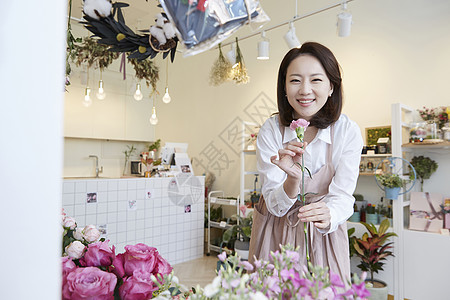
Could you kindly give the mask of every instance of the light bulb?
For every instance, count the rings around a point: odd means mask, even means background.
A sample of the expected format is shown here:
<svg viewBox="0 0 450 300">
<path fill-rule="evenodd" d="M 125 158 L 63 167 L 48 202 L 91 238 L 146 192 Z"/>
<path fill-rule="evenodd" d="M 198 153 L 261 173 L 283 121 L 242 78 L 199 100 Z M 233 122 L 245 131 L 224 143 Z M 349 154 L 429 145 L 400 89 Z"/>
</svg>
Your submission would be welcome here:
<svg viewBox="0 0 450 300">
<path fill-rule="evenodd" d="M 168 87 L 166 87 L 165 93 L 162 99 L 163 102 L 166 103 L 166 104 L 171 102 L 171 96 L 170 98 Z"/>
<path fill-rule="evenodd" d="M 88 107 L 92 105 L 92 100 L 90 96 L 90 91 L 92 90 L 88 87 L 86 87 L 85 90 L 85 95 L 84 99 L 83 104 L 85 107 Z"/>
<path fill-rule="evenodd" d="M 143 95 L 141 90 L 141 86 L 140 83 L 137 83 L 136 86 L 136 90 L 134 95 L 134 99 L 137 101 L 141 101 L 143 99 Z"/>
<path fill-rule="evenodd" d="M 99 82 L 99 86 L 98 90 L 96 94 L 97 99 L 102 100 L 104 100 L 106 96 L 106 92 L 105 94 L 103 86 L 103 82 L 101 79 Z"/>
<path fill-rule="evenodd" d="M 149 120 L 152 125 L 156 125 L 158 123 L 158 119 L 156 115 L 156 109 L 153 105 L 152 112 L 152 114 Z"/>
</svg>

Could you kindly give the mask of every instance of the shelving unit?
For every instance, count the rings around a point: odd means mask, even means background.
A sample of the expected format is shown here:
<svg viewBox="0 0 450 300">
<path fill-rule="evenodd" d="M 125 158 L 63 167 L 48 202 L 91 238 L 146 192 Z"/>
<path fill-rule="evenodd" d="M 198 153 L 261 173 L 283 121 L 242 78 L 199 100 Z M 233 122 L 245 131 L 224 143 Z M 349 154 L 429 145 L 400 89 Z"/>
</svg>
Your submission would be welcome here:
<svg viewBox="0 0 450 300">
<path fill-rule="evenodd" d="M 224 191 L 211 191 L 208 195 L 208 218 L 207 241 L 207 255 L 210 255 L 211 250 L 220 253 L 221 249 L 220 245 L 213 245 L 211 242 L 211 228 L 217 228 L 225 230 L 231 227 L 231 225 L 224 221 L 219 222 L 213 221 L 212 222 L 210 218 L 211 214 L 211 206 L 214 205 L 232 206 L 236 207 L 236 214 L 239 214 L 239 197 L 236 199 L 229 199 L 225 197 Z"/>
<path fill-rule="evenodd" d="M 245 149 L 245 144 L 246 146 L 245 140 L 247 136 L 246 131 L 247 126 L 254 126 L 257 125 L 251 122 L 243 121 L 242 124 L 242 138 L 240 158 L 240 198 L 243 205 L 245 198 L 246 194 L 251 192 L 255 189 L 250 188 L 246 188 L 246 176 L 251 175 L 256 175 L 259 173 L 255 170 L 255 166 L 253 166 L 253 170 L 249 171 L 246 167 L 246 159 L 248 156 L 252 156 L 256 155 L 256 150 L 249 150 Z M 256 190 L 260 192 L 260 188 Z"/>
<path fill-rule="evenodd" d="M 406 217 L 404 211 L 410 203 L 404 195 L 399 195 L 398 199 L 393 202 L 393 230 L 398 236 L 394 242 L 394 251 L 395 257 L 393 261 L 394 287 L 394 299 L 401 299 L 407 298 L 414 299 L 444 299 L 447 275 L 446 271 L 450 267 L 450 263 L 446 258 L 450 250 L 450 238 L 439 234 L 410 230 L 404 227 Z M 440 161 L 448 163 L 448 157 L 444 160 L 446 155 L 450 155 L 450 142 L 446 141 L 436 144 L 408 143 L 409 137 L 409 132 L 413 109 L 402 104 L 392 104 L 392 157 L 408 157 L 421 151 L 436 154 Z M 442 176 L 433 178 L 444 186 L 448 179 Z M 419 276 L 415 274 L 428 274 L 428 276 Z"/>
</svg>

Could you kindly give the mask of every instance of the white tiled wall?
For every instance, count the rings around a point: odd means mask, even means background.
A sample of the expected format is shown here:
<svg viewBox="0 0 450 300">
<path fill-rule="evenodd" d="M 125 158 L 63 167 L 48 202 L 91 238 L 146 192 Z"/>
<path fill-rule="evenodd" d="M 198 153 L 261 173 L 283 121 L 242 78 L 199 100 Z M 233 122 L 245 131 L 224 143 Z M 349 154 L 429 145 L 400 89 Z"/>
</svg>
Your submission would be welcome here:
<svg viewBox="0 0 450 300">
<path fill-rule="evenodd" d="M 124 246 L 130 244 L 143 243 L 157 248 L 160 254 L 172 264 L 176 264 L 203 256 L 204 230 L 204 177 L 198 175 L 197 179 L 201 186 L 201 192 L 197 186 L 193 194 L 189 194 L 185 203 L 176 206 L 173 194 L 168 194 L 168 187 L 173 178 L 102 179 L 74 180 L 63 180 L 63 187 L 62 204 L 66 214 L 75 218 L 79 227 L 93 224 L 98 227 L 106 224 L 107 230 L 105 238 L 110 240 L 109 245 L 116 245 L 116 254 L 124 252 Z M 87 193 L 97 193 L 97 203 L 87 203 Z M 136 210 L 130 210 L 128 203 L 136 199 Z M 186 213 L 184 204 L 191 203 L 191 213 Z M 147 191 L 151 191 L 152 195 L 149 200 L 146 196 Z M 189 189 L 183 189 L 183 193 L 189 193 Z"/>
</svg>

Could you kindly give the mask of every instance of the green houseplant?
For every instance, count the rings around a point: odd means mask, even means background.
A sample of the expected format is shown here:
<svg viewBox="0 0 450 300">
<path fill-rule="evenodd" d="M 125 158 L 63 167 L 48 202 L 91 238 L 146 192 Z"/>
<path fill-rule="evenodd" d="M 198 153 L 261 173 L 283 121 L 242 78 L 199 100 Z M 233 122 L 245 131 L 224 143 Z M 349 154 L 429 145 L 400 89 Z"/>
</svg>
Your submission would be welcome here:
<svg viewBox="0 0 450 300">
<path fill-rule="evenodd" d="M 223 234 L 223 243 L 229 243 L 230 241 L 234 241 L 234 249 L 242 259 L 248 259 L 248 253 L 252 227 L 253 221 L 253 216 L 252 211 L 243 217 L 236 214 L 230 217 L 227 222 L 229 224 L 231 220 L 235 220 L 238 222 L 235 224 L 230 226 Z"/>
<path fill-rule="evenodd" d="M 391 250 L 393 242 L 388 242 L 388 238 L 398 235 L 392 232 L 387 232 L 390 222 L 386 219 L 384 219 L 379 226 L 378 231 L 374 224 L 370 224 L 363 222 L 359 222 L 365 226 L 368 232 L 364 233 L 361 238 L 355 237 L 350 238 L 350 242 L 352 242 L 353 253 L 359 258 L 361 259 L 361 263 L 357 267 L 364 271 L 368 272 L 371 275 L 369 280 L 375 290 L 373 293 L 382 292 L 377 289 L 382 288 L 385 293 L 384 299 L 387 299 L 387 286 L 384 282 L 374 279 L 374 273 L 378 273 L 378 271 L 383 271 L 384 262 L 388 256 L 395 256 Z"/>
<path fill-rule="evenodd" d="M 391 199 L 397 199 L 400 189 L 404 184 L 404 180 L 397 174 L 387 173 L 383 173 L 385 174 L 378 174 L 376 175 L 376 179 L 381 185 L 385 187 L 386 198 Z"/>
<path fill-rule="evenodd" d="M 415 168 L 417 175 L 421 184 L 421 192 L 423 192 L 423 185 L 424 179 L 429 179 L 432 174 L 437 170 L 438 166 L 437 162 L 433 160 L 428 157 L 420 156 L 414 156 L 411 161 L 411 165 Z M 410 174 L 411 178 L 413 178 L 413 174 Z"/>
</svg>

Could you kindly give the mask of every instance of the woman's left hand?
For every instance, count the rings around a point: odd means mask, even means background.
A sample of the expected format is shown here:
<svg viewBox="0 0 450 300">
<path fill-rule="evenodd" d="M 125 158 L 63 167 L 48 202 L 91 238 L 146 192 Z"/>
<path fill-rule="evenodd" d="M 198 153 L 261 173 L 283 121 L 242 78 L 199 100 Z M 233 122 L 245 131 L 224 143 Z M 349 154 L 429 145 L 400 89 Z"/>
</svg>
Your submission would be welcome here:
<svg viewBox="0 0 450 300">
<path fill-rule="evenodd" d="M 330 210 L 325 203 L 321 201 L 321 202 L 312 203 L 304 206 L 300 208 L 298 216 L 301 222 L 313 222 L 314 226 L 320 229 L 324 229 L 329 228 L 331 219 Z"/>
</svg>

